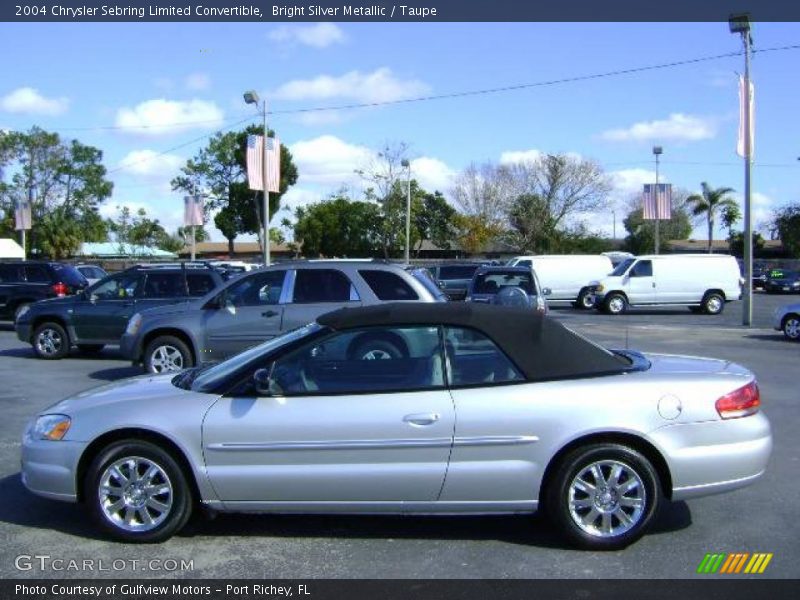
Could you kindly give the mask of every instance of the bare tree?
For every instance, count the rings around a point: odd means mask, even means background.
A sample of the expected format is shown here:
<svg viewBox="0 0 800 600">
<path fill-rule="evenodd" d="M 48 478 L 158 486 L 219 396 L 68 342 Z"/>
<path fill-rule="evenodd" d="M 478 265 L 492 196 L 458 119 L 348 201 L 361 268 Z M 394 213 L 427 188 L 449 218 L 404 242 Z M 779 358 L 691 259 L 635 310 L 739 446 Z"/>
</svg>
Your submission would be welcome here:
<svg viewBox="0 0 800 600">
<path fill-rule="evenodd" d="M 461 213 L 470 217 L 478 217 L 491 226 L 500 226 L 505 222 L 507 208 L 510 201 L 515 187 L 509 176 L 509 172 L 507 167 L 490 163 L 479 165 L 472 163 L 455 178 L 454 185 L 450 193 L 454 202 Z"/>
</svg>

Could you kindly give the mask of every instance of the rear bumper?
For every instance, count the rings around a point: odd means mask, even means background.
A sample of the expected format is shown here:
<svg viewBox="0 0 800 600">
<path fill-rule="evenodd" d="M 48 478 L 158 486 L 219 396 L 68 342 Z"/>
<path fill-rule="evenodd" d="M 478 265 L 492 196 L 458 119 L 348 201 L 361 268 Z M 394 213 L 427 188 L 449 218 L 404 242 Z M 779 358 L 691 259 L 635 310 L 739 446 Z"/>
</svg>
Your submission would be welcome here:
<svg viewBox="0 0 800 600">
<path fill-rule="evenodd" d="M 735 419 L 694 423 L 669 425 L 652 432 L 650 437 L 662 450 L 669 467 L 672 480 L 672 500 L 680 500 L 716 494 L 747 486 L 755 482 L 765 472 L 772 449 L 772 436 L 769 420 L 761 413 L 751 416 Z"/>
</svg>

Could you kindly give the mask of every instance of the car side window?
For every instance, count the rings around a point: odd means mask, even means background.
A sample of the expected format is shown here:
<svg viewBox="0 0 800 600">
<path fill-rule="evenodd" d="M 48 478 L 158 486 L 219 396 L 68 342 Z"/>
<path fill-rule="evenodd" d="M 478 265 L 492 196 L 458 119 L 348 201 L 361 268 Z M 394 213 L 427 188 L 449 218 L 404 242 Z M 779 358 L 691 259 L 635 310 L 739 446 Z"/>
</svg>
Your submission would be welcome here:
<svg viewBox="0 0 800 600">
<path fill-rule="evenodd" d="M 359 296 L 352 283 L 343 272 L 333 269 L 318 269 L 298 268 L 296 272 L 293 297 L 293 302 L 299 304 L 324 303 L 341 303 L 359 300 Z"/>
<path fill-rule="evenodd" d="M 0 264 L 0 282 L 5 283 L 13 283 L 21 281 L 21 269 L 19 265 L 7 264 Z"/>
<path fill-rule="evenodd" d="M 337 333 L 320 341 L 315 341 L 300 348 L 272 363 L 268 390 L 261 389 L 258 393 L 273 395 L 314 395 L 371 393 L 439 389 L 444 388 L 444 364 L 437 327 L 397 327 L 393 328 L 368 328 Z"/>
<path fill-rule="evenodd" d="M 652 261 L 647 260 L 643 260 L 637 262 L 631 270 L 630 275 L 632 277 L 648 277 L 652 276 L 653 272 L 652 267 Z"/>
<path fill-rule="evenodd" d="M 96 287 L 91 290 L 93 298 L 101 300 L 120 300 L 131 299 L 137 296 L 140 292 L 140 288 L 142 281 L 142 275 L 138 273 L 127 274 L 123 273 L 112 277 L 100 283 Z"/>
<path fill-rule="evenodd" d="M 147 274 L 146 281 L 143 292 L 143 296 L 147 298 L 168 298 L 186 296 L 182 274 L 176 273 L 158 273 L 154 272 Z"/>
<path fill-rule="evenodd" d="M 51 281 L 46 269 L 41 266 L 29 265 L 25 267 L 25 277 L 27 282 L 32 283 L 50 283 Z"/>
<path fill-rule="evenodd" d="M 448 327 L 445 331 L 445 350 L 447 359 L 448 379 L 452 387 L 475 385 L 488 385 L 524 381 L 524 377 L 519 370 L 493 341 L 480 332 L 472 329 Z"/>
<path fill-rule="evenodd" d="M 225 291 L 225 303 L 230 306 L 238 307 L 272 305 L 278 304 L 280 299 L 284 283 L 286 271 L 281 270 L 261 272 L 238 280 Z"/>
<path fill-rule="evenodd" d="M 359 275 L 363 278 L 379 300 L 386 301 L 397 301 L 418 300 L 419 296 L 402 278 L 395 273 L 388 271 L 374 269 L 370 270 L 359 270 Z"/>
<path fill-rule="evenodd" d="M 187 275 L 188 292 L 190 296 L 204 296 L 215 288 L 214 280 L 210 275 L 201 273 L 191 273 Z"/>
</svg>

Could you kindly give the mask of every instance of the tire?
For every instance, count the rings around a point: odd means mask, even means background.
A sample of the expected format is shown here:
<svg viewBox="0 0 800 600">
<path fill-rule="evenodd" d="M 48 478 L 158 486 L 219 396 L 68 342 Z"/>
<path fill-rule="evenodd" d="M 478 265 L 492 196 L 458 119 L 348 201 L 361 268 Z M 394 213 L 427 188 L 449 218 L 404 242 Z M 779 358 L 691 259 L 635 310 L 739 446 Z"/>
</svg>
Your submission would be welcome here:
<svg viewBox="0 0 800 600">
<path fill-rule="evenodd" d="M 21 313 L 24 308 L 29 307 L 30 307 L 30 303 L 26 302 L 23 302 L 16 307 L 14 313 L 14 324 L 18 321 L 20 313 Z"/>
<path fill-rule="evenodd" d="M 39 325 L 34 331 L 32 339 L 32 346 L 37 357 L 46 360 L 56 360 L 64 358 L 69 354 L 70 346 L 70 342 L 69 337 L 65 329 L 58 322 L 46 322 Z"/>
<path fill-rule="evenodd" d="M 623 314 L 627 309 L 627 302 L 624 296 L 618 293 L 612 293 L 605 297 L 603 305 L 604 311 L 609 314 L 616 315 Z"/>
<path fill-rule="evenodd" d="M 702 309 L 705 314 L 713 315 L 717 315 L 723 312 L 725 304 L 725 300 L 723 296 L 716 292 L 707 292 L 702 301 Z"/>
<path fill-rule="evenodd" d="M 77 346 L 80 352 L 89 354 L 98 353 L 104 349 L 105 345 L 103 344 L 78 344 Z"/>
<path fill-rule="evenodd" d="M 396 342 L 381 338 L 368 338 L 354 341 L 348 351 L 348 357 L 352 360 L 399 359 L 407 356 L 407 352 L 404 352 Z"/>
<path fill-rule="evenodd" d="M 170 372 L 177 372 L 193 366 L 193 360 L 191 352 L 187 345 L 180 339 L 174 336 L 159 336 L 149 343 L 144 354 L 144 365 L 147 372 L 155 374 Z"/>
<path fill-rule="evenodd" d="M 84 481 L 84 499 L 94 519 L 101 529 L 117 540 L 138 543 L 152 543 L 164 541 L 180 530 L 189 520 L 192 510 L 192 495 L 185 474 L 173 456 L 157 445 L 149 442 L 133 440 L 123 440 L 112 444 L 99 453 L 91 463 Z M 132 481 L 130 476 L 134 469 L 140 479 Z"/>
<path fill-rule="evenodd" d="M 594 299 L 594 295 L 586 290 L 582 290 L 578 296 L 577 301 L 574 305 L 577 309 L 589 310 L 594 308 L 595 304 Z"/>
<path fill-rule="evenodd" d="M 545 507 L 567 540 L 576 547 L 592 550 L 615 550 L 624 548 L 641 537 L 659 508 L 662 496 L 659 478 L 651 463 L 636 450 L 620 444 L 597 444 L 576 449 L 565 456 L 557 466 L 553 480 L 546 488 Z M 594 474 L 598 469 L 604 486 L 595 493 L 597 480 Z"/>
<path fill-rule="evenodd" d="M 786 338 L 793 341 L 800 341 L 800 317 L 796 314 L 789 314 L 782 320 L 782 330 Z"/>
</svg>

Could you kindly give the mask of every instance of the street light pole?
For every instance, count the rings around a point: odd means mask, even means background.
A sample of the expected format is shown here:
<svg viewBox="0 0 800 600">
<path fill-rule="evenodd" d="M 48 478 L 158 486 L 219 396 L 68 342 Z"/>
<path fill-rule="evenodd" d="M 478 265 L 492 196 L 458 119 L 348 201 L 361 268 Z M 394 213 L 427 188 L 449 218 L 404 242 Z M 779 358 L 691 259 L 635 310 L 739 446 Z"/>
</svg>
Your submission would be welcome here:
<svg viewBox="0 0 800 600">
<path fill-rule="evenodd" d="M 407 191 L 406 214 L 406 229 L 405 260 L 405 264 L 410 264 L 410 226 L 411 204 L 411 171 L 410 162 L 406 159 L 401 160 L 401 166 L 407 168 Z"/>
<path fill-rule="evenodd" d="M 653 195 L 655 207 L 655 218 L 654 254 L 658 255 L 660 246 L 659 233 L 660 221 L 659 217 L 658 204 L 659 172 L 659 158 L 663 151 L 662 146 L 654 146 L 652 151 L 655 156 L 656 166 L 656 177 L 655 188 L 653 191 Z"/>
<path fill-rule="evenodd" d="M 729 19 L 729 27 L 731 32 L 740 34 L 743 42 L 745 58 L 745 65 L 743 98 L 744 176 L 744 225 L 743 254 L 745 287 L 743 295 L 743 307 L 742 324 L 749 327 L 752 323 L 752 281 L 753 267 L 752 256 L 753 252 L 752 237 L 751 172 L 752 160 L 750 60 L 752 40 L 750 33 L 750 22 L 748 14 L 732 15 Z"/>
<path fill-rule="evenodd" d="M 267 104 L 265 98 L 260 106 L 263 126 L 262 153 L 262 172 L 263 194 L 263 247 L 262 249 L 264 266 L 270 266 L 270 249 L 269 222 L 270 218 L 269 213 L 269 192 L 267 182 L 267 159 L 268 155 L 267 148 L 267 139 L 268 135 L 267 122 Z M 259 106 L 259 97 L 257 93 L 251 90 L 244 94 L 244 99 L 247 104 L 254 104 L 258 110 Z"/>
</svg>

